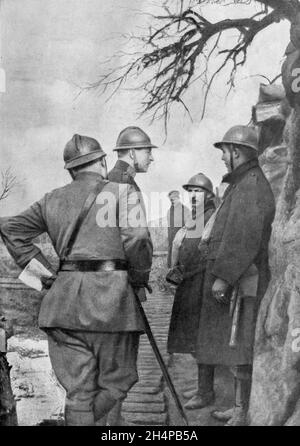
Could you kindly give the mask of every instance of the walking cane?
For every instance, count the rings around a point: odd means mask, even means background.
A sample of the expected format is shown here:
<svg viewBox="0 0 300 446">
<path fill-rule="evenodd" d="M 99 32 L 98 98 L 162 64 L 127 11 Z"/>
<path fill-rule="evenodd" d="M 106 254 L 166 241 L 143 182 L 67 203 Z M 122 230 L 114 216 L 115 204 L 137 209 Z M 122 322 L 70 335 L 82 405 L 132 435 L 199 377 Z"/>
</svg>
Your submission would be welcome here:
<svg viewBox="0 0 300 446">
<path fill-rule="evenodd" d="M 166 366 L 157 345 L 147 318 L 140 300 L 135 291 L 134 293 L 135 297 L 138 308 L 143 321 L 146 333 L 156 358 L 159 364 L 164 378 L 167 384 L 172 395 L 179 412 L 186 426 L 188 426 L 188 421 L 184 412 L 183 408 L 172 381 Z"/>
</svg>

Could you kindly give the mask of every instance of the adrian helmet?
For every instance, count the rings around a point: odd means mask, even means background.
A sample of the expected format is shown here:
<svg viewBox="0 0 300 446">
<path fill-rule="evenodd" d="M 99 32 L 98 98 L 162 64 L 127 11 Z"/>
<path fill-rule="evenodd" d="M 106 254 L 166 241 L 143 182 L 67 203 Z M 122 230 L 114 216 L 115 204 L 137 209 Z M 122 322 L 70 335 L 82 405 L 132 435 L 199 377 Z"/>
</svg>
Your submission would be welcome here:
<svg viewBox="0 0 300 446">
<path fill-rule="evenodd" d="M 248 126 L 239 125 L 231 128 L 226 132 L 224 136 L 222 141 L 217 142 L 213 145 L 217 148 L 221 148 L 223 144 L 233 144 L 238 146 L 242 146 L 250 148 L 258 152 L 258 134 L 255 128 Z"/>
<path fill-rule="evenodd" d="M 190 179 L 187 183 L 182 186 L 185 190 L 188 190 L 190 186 L 191 187 L 199 187 L 209 192 L 213 193 L 213 185 L 211 181 L 207 176 L 202 173 L 198 173 L 190 178 Z"/>
<path fill-rule="evenodd" d="M 70 141 L 66 144 L 63 155 L 65 163 L 65 169 L 71 169 L 88 163 L 95 160 L 100 159 L 106 155 L 99 143 L 96 139 L 87 136 L 83 136 L 75 134 Z"/>
<path fill-rule="evenodd" d="M 140 127 L 131 126 L 122 130 L 119 135 L 116 144 L 114 151 L 123 150 L 135 149 L 154 148 L 158 147 L 152 144 L 150 138 Z"/>
</svg>

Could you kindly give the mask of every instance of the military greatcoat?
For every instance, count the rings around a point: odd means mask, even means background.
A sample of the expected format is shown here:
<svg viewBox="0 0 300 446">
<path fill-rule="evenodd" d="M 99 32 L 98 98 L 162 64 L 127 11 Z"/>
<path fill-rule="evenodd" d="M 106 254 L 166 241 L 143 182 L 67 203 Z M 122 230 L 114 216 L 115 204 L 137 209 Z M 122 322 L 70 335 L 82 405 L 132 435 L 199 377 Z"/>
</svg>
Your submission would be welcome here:
<svg viewBox="0 0 300 446">
<path fill-rule="evenodd" d="M 268 260 L 268 248 L 275 211 L 274 197 L 271 188 L 260 167 L 257 160 L 251 160 L 240 166 L 231 173 L 225 176 L 223 181 L 229 183 L 222 203 L 219 209 L 208 241 L 200 244 L 200 250 L 201 256 L 206 258 L 206 270 L 204 282 L 203 299 L 200 320 L 196 353 L 198 362 L 203 364 L 244 365 L 252 363 L 256 321 L 260 302 L 266 291 L 270 278 L 270 272 Z M 212 294 L 212 288 L 214 281 L 218 278 L 225 280 L 231 288 L 236 286 L 242 278 L 247 276 L 247 272 L 255 267 L 257 271 L 258 281 L 256 296 L 243 296 L 237 335 L 237 347 L 229 347 L 232 323 L 232 318 L 229 313 L 229 305 L 219 304 Z"/>
<path fill-rule="evenodd" d="M 182 242 L 179 250 L 178 263 L 183 271 L 183 280 L 176 290 L 172 311 L 168 339 L 168 353 L 194 353 L 199 323 L 202 299 L 202 288 L 205 264 L 201 264 L 198 246 L 202 237 L 192 237 L 186 236 Z M 214 211 L 215 207 L 213 200 L 209 200 L 205 205 L 204 218 L 205 225 Z M 188 230 L 186 232 L 193 232 Z"/>
</svg>

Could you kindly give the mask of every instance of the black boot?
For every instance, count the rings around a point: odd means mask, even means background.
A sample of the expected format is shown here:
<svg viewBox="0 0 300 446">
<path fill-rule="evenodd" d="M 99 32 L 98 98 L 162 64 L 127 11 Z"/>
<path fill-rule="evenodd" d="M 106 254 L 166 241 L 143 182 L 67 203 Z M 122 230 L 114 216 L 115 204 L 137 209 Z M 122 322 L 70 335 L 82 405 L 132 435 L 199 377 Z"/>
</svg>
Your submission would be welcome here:
<svg viewBox="0 0 300 446">
<path fill-rule="evenodd" d="M 94 415 L 96 423 L 97 424 L 102 425 L 106 424 L 106 419 L 109 412 L 115 405 L 115 404 L 119 401 L 111 397 L 110 392 L 104 390 L 101 392 L 99 392 L 95 399 L 94 404 Z"/>
<path fill-rule="evenodd" d="M 198 390 L 197 394 L 190 399 L 184 406 L 186 409 L 191 410 L 200 409 L 205 407 L 213 403 L 215 399 L 214 388 L 214 366 L 208 365 L 198 364 Z"/>
<path fill-rule="evenodd" d="M 247 416 L 249 404 L 251 388 L 251 380 L 247 379 L 239 379 L 235 378 L 235 405 L 232 416 L 225 426 L 247 426 Z"/>
</svg>

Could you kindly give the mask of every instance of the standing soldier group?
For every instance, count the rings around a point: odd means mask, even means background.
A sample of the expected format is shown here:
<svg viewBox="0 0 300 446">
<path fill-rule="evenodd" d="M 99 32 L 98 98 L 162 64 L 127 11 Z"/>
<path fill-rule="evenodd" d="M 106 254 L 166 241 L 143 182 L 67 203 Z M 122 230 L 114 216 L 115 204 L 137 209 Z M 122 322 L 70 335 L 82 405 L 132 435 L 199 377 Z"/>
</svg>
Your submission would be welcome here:
<svg viewBox="0 0 300 446">
<path fill-rule="evenodd" d="M 261 300 L 265 293 L 270 279 L 270 273 L 268 261 L 268 248 L 275 211 L 274 197 L 271 188 L 258 163 L 258 137 L 255 129 L 245 126 L 235 126 L 228 131 L 221 142 L 217 142 L 214 146 L 222 150 L 222 158 L 228 171 L 222 181 L 228 185 L 220 204 L 206 224 L 195 255 L 194 244 L 199 242 L 197 237 L 190 245 L 189 252 L 183 255 L 188 242 L 184 239 L 181 244 L 178 263 L 167 275 L 171 278 L 180 266 L 183 279 L 177 289 L 172 313 L 168 344 L 169 352 L 189 352 L 195 356 L 198 367 L 198 388 L 192 393 L 191 398 L 185 406 L 188 409 L 199 409 L 213 404 L 215 400 L 214 381 L 215 366 L 222 365 L 230 367 L 233 373 L 235 385 L 235 406 L 224 412 L 218 411 L 211 412 L 213 416 L 231 426 L 246 426 L 251 384 L 256 321 Z M 190 288 L 190 264 L 195 261 L 198 267 L 198 274 L 193 276 L 193 288 Z M 188 345 L 183 344 L 188 339 Z"/>
<path fill-rule="evenodd" d="M 140 335 L 144 329 L 136 304 L 135 295 L 145 301 L 152 261 L 153 248 L 146 220 L 146 212 L 141 192 L 134 179 L 136 173 L 148 171 L 154 146 L 146 133 L 137 127 L 129 127 L 120 132 L 115 149 L 119 160 L 108 175 L 104 151 L 95 139 L 85 136 L 76 135 L 67 143 L 64 153 L 65 167 L 73 178 L 71 183 L 47 194 L 20 215 L 0 219 L 1 236 L 10 253 L 21 268 L 26 268 L 34 261 L 40 263 L 51 273 L 51 277 L 41 277 L 44 288 L 48 290 L 42 301 L 39 317 L 39 326 L 47 333 L 51 363 L 58 380 L 66 390 L 65 419 L 66 425 L 97 425 L 109 423 L 119 425 L 121 404 L 130 389 L 137 382 L 137 355 Z M 229 184 L 220 205 L 215 210 L 213 184 L 203 173 L 194 175 L 183 187 L 188 191 L 192 210 L 173 231 L 169 230 L 170 249 L 168 262 L 171 268 L 166 279 L 177 286 L 169 330 L 168 349 L 170 353 L 190 353 L 195 357 L 198 367 L 198 386 L 186 405 L 187 409 L 201 408 L 214 403 L 214 372 L 217 365 L 227 365 L 232 369 L 235 381 L 235 407 L 225 412 L 214 411 L 214 416 L 230 425 L 245 425 L 250 393 L 255 325 L 260 302 L 266 290 L 270 276 L 268 261 L 268 246 L 275 209 L 273 193 L 258 163 L 258 142 L 255 130 L 244 126 L 235 126 L 215 146 L 221 149 L 228 173 L 222 180 Z M 59 270 L 55 272 L 33 240 L 45 232 L 49 235 L 60 261 Z M 184 207 L 178 201 L 178 191 L 173 191 L 169 197 L 174 204 L 169 222 L 173 219 L 176 205 L 184 215 Z"/>
<path fill-rule="evenodd" d="M 108 413 L 121 402 L 138 379 L 136 364 L 140 334 L 145 330 L 135 302 L 134 292 L 141 293 L 147 287 L 152 260 L 152 244 L 146 221 L 145 210 L 133 179 L 134 171 L 146 172 L 152 159 L 151 153 L 152 145 L 147 135 L 138 128 L 128 128 L 120 135 L 116 149 L 119 150 L 121 145 L 128 150 L 126 159 L 130 160 L 130 165 L 119 161 L 111 174 L 120 184 L 107 180 L 108 175 L 104 151 L 95 139 L 85 136 L 75 135 L 67 144 L 64 151 L 65 168 L 70 172 L 73 182 L 47 194 L 20 215 L 1 219 L 0 224 L 1 235 L 10 253 L 20 267 L 24 268 L 33 260 L 40 263 L 53 274 L 49 277 L 41 277 L 45 289 L 49 289 L 42 302 L 39 317 L 39 326 L 47 333 L 51 363 L 57 379 L 66 391 L 65 414 L 65 425 L 88 426 L 105 424 Z M 33 240 L 45 232 L 49 235 L 60 261 L 59 272 L 54 271 Z M 115 174 L 120 166 L 120 178 Z"/>
</svg>

